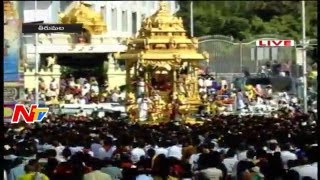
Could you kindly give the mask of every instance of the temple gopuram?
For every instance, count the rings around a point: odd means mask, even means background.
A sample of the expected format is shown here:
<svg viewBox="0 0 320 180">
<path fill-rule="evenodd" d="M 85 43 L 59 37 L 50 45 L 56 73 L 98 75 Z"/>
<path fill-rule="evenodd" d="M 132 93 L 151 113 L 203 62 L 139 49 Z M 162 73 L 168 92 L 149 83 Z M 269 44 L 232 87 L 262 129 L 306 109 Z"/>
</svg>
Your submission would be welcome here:
<svg viewBox="0 0 320 180">
<path fill-rule="evenodd" d="M 208 60 L 208 53 L 198 53 L 198 40 L 195 38 L 189 38 L 186 34 L 182 19 L 171 14 L 169 11 L 167 3 L 162 1 L 158 11 L 151 16 L 144 19 L 138 34 L 136 38 L 130 38 L 127 42 L 128 49 L 126 53 L 116 55 L 117 60 L 125 60 L 126 70 L 127 98 L 127 111 L 133 121 L 148 122 L 161 122 L 179 119 L 183 121 L 187 120 L 191 112 L 195 111 L 201 103 L 198 90 L 198 73 L 201 62 Z"/>
<path fill-rule="evenodd" d="M 61 23 L 66 24 L 83 24 L 83 28 L 88 31 L 91 35 L 99 35 L 104 33 L 108 30 L 102 16 L 102 14 L 94 11 L 90 8 L 83 2 L 77 2 L 77 5 L 69 12 L 67 14 L 61 13 L 59 15 Z"/>
</svg>

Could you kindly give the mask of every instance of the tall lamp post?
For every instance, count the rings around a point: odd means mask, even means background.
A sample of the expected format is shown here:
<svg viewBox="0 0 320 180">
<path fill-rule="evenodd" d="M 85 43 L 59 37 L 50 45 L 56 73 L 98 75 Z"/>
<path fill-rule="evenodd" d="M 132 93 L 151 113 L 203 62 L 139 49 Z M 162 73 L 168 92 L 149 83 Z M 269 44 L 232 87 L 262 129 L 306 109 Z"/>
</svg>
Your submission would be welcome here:
<svg viewBox="0 0 320 180">
<path fill-rule="evenodd" d="M 39 88 L 38 75 L 39 65 L 39 61 L 38 44 L 38 33 L 35 33 L 35 45 L 34 43 L 35 51 L 35 85 L 36 83 L 35 90 L 35 104 L 39 104 Z M 35 6 L 34 17 L 34 21 L 37 21 L 37 2 L 39 1 L 35 1 Z"/>
<path fill-rule="evenodd" d="M 307 96 L 307 66 L 306 49 L 306 35 L 305 12 L 305 1 L 301 1 L 302 9 L 302 54 L 303 72 L 303 107 L 305 113 L 309 112 L 308 111 L 307 102 L 308 97 Z"/>
<path fill-rule="evenodd" d="M 193 1 L 191 1 L 190 4 L 190 28 L 191 32 L 190 30 L 191 34 L 191 37 L 195 36 L 194 35 L 194 29 L 193 14 Z"/>
</svg>

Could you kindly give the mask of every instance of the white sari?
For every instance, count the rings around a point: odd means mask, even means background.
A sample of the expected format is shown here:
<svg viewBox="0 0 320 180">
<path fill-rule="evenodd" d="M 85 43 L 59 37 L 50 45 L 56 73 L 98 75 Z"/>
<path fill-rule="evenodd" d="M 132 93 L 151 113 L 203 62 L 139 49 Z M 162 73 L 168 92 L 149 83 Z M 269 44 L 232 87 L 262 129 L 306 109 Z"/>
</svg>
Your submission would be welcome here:
<svg viewBox="0 0 320 180">
<path fill-rule="evenodd" d="M 139 121 L 146 121 L 148 118 L 148 111 L 149 107 L 148 106 L 150 102 L 151 104 L 151 100 L 148 98 L 140 98 L 137 100 L 139 111 Z"/>
</svg>

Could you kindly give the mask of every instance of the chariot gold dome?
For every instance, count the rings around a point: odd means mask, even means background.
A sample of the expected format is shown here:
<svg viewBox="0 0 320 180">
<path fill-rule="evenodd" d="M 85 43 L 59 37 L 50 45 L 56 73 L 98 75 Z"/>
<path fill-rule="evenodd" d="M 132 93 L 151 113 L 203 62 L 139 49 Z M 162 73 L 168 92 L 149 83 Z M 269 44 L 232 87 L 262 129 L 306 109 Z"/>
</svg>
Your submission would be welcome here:
<svg viewBox="0 0 320 180">
<path fill-rule="evenodd" d="M 168 6 L 168 2 L 161 1 L 159 4 L 159 9 L 151 16 L 144 19 L 142 25 L 141 30 L 161 30 L 165 29 L 168 30 L 172 30 L 180 32 L 186 32 L 186 31 L 183 26 L 183 22 L 181 17 L 179 17 L 179 18 L 171 14 L 170 10 Z"/>
<path fill-rule="evenodd" d="M 196 65 L 200 62 L 208 58 L 207 56 L 199 52 L 198 51 L 198 39 L 187 37 L 183 24 L 182 18 L 176 16 L 171 13 L 168 6 L 168 2 L 161 1 L 159 4 L 159 8 L 153 15 L 146 17 L 143 21 L 137 37 L 127 39 L 128 48 L 127 52 L 118 56 L 117 59 L 135 62 L 139 61 L 141 63 L 145 65 L 149 64 L 149 65 L 161 67 L 174 66 L 180 66 L 182 62 L 188 61 L 190 63 Z"/>
</svg>

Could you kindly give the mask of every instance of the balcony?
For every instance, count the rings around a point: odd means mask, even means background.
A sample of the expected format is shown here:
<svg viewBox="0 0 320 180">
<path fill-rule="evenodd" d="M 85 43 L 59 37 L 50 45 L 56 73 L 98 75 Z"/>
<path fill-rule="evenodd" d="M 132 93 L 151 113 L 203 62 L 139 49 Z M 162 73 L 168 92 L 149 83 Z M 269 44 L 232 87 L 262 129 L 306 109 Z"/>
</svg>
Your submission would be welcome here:
<svg viewBox="0 0 320 180">
<path fill-rule="evenodd" d="M 67 34 L 53 33 L 51 34 L 39 34 L 38 40 L 38 53 L 84 53 L 88 52 L 93 53 L 121 52 L 126 51 L 126 46 L 122 44 L 122 39 L 120 38 L 109 37 L 105 35 L 93 35 L 89 37 L 85 37 L 81 35 L 77 34 Z M 35 52 L 35 45 L 34 47 L 35 42 L 34 35 L 23 36 L 24 40 L 24 46 L 26 50 L 28 58 L 29 57 L 33 56 Z"/>
<path fill-rule="evenodd" d="M 65 34 L 56 33 L 52 34 L 39 34 L 38 38 L 39 42 L 39 45 L 51 44 L 64 45 L 88 44 L 92 44 L 96 45 L 103 44 L 120 44 L 124 41 L 120 38 L 117 38 L 104 35 L 99 35 L 85 36 L 77 34 Z M 23 35 L 23 40 L 24 44 L 34 44 L 35 39 L 35 35 L 25 35 L 24 37 Z"/>
</svg>

